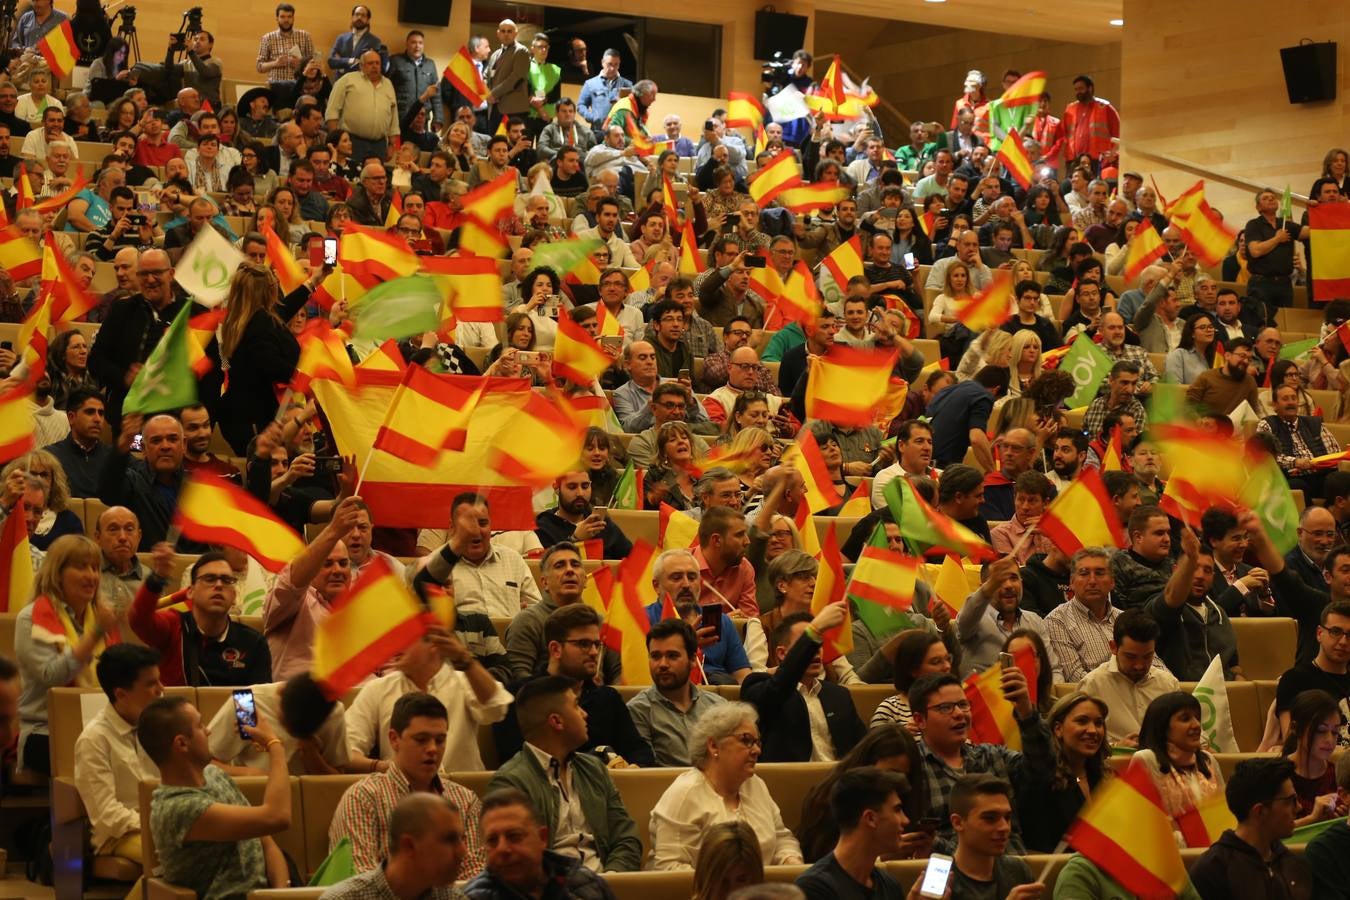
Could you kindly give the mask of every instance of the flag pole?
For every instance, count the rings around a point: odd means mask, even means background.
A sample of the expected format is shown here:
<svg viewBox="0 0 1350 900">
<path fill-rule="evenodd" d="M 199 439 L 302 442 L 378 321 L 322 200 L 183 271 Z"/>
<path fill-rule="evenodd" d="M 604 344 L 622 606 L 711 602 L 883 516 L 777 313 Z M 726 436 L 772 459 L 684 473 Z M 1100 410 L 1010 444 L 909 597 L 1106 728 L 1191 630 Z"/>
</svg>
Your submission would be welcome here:
<svg viewBox="0 0 1350 900">
<path fill-rule="evenodd" d="M 1036 532 L 1036 526 L 1034 525 L 1028 529 L 1010 551 L 1008 555 L 1014 557 L 1028 544 Z"/>
<path fill-rule="evenodd" d="M 1036 879 L 1037 883 L 1044 884 L 1054 866 L 1060 861 L 1059 856 L 1064 853 L 1068 847 L 1068 843 L 1067 839 L 1062 838 L 1051 853 L 1050 857 L 1042 868 Z"/>
</svg>

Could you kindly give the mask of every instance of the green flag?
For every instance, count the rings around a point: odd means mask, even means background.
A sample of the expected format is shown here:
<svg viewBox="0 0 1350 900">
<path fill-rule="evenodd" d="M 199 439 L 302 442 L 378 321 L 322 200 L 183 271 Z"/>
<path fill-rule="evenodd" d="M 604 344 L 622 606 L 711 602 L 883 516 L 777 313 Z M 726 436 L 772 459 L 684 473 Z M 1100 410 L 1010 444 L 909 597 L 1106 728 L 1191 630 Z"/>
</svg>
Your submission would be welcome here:
<svg viewBox="0 0 1350 900">
<path fill-rule="evenodd" d="M 151 353 L 130 387 L 122 406 L 123 414 L 147 414 L 178 409 L 198 403 L 197 379 L 191 368 L 188 341 L 193 339 L 189 332 L 190 305 L 186 302 Z"/>
<path fill-rule="evenodd" d="M 913 620 L 905 613 L 895 609 L 848 593 L 847 595 L 852 602 L 858 617 L 875 637 L 883 639 L 897 632 L 915 627 Z M 883 521 L 878 523 L 868 541 L 869 546 L 885 549 L 889 546 Z"/>
<path fill-rule="evenodd" d="M 1248 479 L 1243 488 L 1242 500 L 1245 505 L 1256 511 L 1267 534 L 1282 554 L 1290 551 L 1297 543 L 1298 512 L 1286 479 L 1273 457 L 1267 455 L 1249 470 Z"/>
<path fill-rule="evenodd" d="M 352 311 L 355 322 L 353 338 L 379 341 L 391 338 L 399 339 L 437 330 L 441 323 L 442 289 L 434 278 L 422 275 L 411 275 L 390 280 L 377 285 L 361 297 Z"/>
<path fill-rule="evenodd" d="M 309 882 L 308 887 L 332 886 L 356 875 L 350 838 L 343 837 L 319 866 Z"/>
<path fill-rule="evenodd" d="M 1278 217 L 1285 220 L 1292 218 L 1292 194 L 1290 185 L 1287 182 L 1282 198 L 1278 213 Z"/>
<path fill-rule="evenodd" d="M 883 490 L 887 506 L 899 528 L 902 536 L 914 555 L 922 556 L 932 548 L 938 547 L 960 556 L 980 560 L 992 555 L 988 544 L 964 526 L 928 506 L 916 492 L 911 482 L 902 476 L 890 481 Z"/>
<path fill-rule="evenodd" d="M 1076 338 L 1067 354 L 1061 359 L 1058 370 L 1069 374 L 1075 382 L 1075 392 L 1065 402 L 1069 410 L 1090 405 L 1108 375 L 1113 363 L 1112 359 L 1094 343 L 1085 332 Z"/>
<path fill-rule="evenodd" d="M 1315 337 L 1283 345 L 1278 355 L 1278 359 L 1294 359 L 1305 354 L 1314 348 L 1320 342 Z"/>
<path fill-rule="evenodd" d="M 1284 839 L 1283 843 L 1287 845 L 1300 845 L 1308 843 L 1314 838 L 1330 828 L 1339 824 L 1344 825 L 1348 820 L 1344 817 L 1312 823 L 1294 829 L 1290 836 Z"/>
<path fill-rule="evenodd" d="M 610 504 L 611 508 L 633 510 L 641 509 L 642 496 L 643 473 L 639 470 L 635 470 L 631 456 L 617 481 L 611 496 Z"/>
<path fill-rule="evenodd" d="M 531 259 L 531 269 L 543 266 L 551 268 L 560 276 L 572 272 L 581 261 L 604 245 L 598 238 L 585 238 L 554 242 L 535 244 L 535 254 Z"/>
</svg>

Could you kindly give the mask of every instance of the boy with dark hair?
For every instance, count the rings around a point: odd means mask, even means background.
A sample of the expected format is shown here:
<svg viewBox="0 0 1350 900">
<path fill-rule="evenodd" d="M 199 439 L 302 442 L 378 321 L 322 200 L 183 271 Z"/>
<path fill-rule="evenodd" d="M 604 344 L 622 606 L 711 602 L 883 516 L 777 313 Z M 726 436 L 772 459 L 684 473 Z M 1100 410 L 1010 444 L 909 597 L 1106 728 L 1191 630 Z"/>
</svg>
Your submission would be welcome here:
<svg viewBox="0 0 1350 900">
<path fill-rule="evenodd" d="M 1029 900 L 1042 896 L 1045 886 L 1035 882 L 1026 861 L 1006 854 L 1014 831 L 1013 788 L 1009 781 L 987 774 L 973 774 L 960 777 L 952 788 L 950 802 L 950 820 L 957 837 L 950 888 L 954 900 L 989 896 L 1014 900 Z"/>
<path fill-rule="evenodd" d="M 343 703 L 327 698 L 319 684 L 307 673 L 282 682 L 255 685 L 252 690 L 257 715 L 277 723 L 277 736 L 284 748 L 291 774 L 337 774 L 345 770 L 349 760 L 347 747 Z M 266 765 L 264 751 L 241 738 L 235 724 L 234 703 L 226 703 L 220 707 L 210 724 L 209 749 L 215 764 L 233 776 L 264 774 Z"/>
<path fill-rule="evenodd" d="M 830 793 L 830 811 L 839 828 L 839 838 L 833 850 L 796 879 L 796 883 L 809 900 L 835 900 L 839 898 L 870 897 L 874 900 L 900 900 L 906 893 L 895 879 L 877 866 L 879 860 L 894 855 L 900 846 L 900 838 L 909 822 L 903 808 L 903 797 L 910 789 L 905 775 L 864 765 L 842 774 Z"/>
</svg>

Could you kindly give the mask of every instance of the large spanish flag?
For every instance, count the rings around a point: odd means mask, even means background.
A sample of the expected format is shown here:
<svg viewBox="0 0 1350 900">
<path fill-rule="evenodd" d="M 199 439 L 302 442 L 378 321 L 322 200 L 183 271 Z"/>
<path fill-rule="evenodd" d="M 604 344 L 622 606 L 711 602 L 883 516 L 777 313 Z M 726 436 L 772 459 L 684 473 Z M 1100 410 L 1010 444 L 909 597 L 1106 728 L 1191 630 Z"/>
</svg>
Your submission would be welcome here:
<svg viewBox="0 0 1350 900">
<path fill-rule="evenodd" d="M 78 62 L 81 54 L 73 33 L 73 29 L 70 20 L 66 19 L 57 27 L 51 30 L 39 40 L 36 48 L 45 60 L 58 81 L 66 78 L 72 73 Z"/>
<path fill-rule="evenodd" d="M 262 230 L 266 243 L 266 253 L 268 264 L 276 273 L 284 293 L 289 293 L 305 283 L 307 276 L 293 255 L 271 227 L 264 225 Z"/>
<path fill-rule="evenodd" d="M 443 77 L 476 108 L 482 104 L 489 92 L 480 72 L 467 46 L 462 46 L 451 58 L 443 73 Z"/>
<path fill-rule="evenodd" d="M 761 209 L 771 203 L 782 191 L 802 184 L 802 175 L 800 166 L 793 151 L 786 149 L 778 154 L 767 164 L 757 170 L 747 182 L 747 189 Z"/>
<path fill-rule="evenodd" d="M 850 189 L 833 182 L 815 182 L 785 189 L 778 194 L 776 199 L 780 206 L 796 214 L 801 215 L 820 210 L 834 207 L 838 202 L 851 196 Z"/>
<path fill-rule="evenodd" d="M 332 327 L 326 318 L 318 318 L 308 323 L 299 337 L 301 352 L 291 383 L 292 390 L 302 394 L 307 392 L 315 379 L 336 379 L 350 391 L 357 388 L 354 365 L 347 350 L 345 333 Z"/>
<path fill-rule="evenodd" d="M 313 644 L 312 675 L 330 699 L 339 698 L 423 636 L 428 624 L 428 611 L 416 598 L 385 559 L 377 557 L 332 605 L 328 617 L 317 626 Z"/>
<path fill-rule="evenodd" d="M 1076 479 L 1060 492 L 1041 517 L 1036 528 L 1049 538 L 1068 558 L 1084 547 L 1109 546 L 1121 548 L 1127 546 L 1124 532 L 1098 469 L 1083 469 Z"/>
<path fill-rule="evenodd" d="M 846 581 L 843 569 L 843 560 L 834 529 L 829 529 L 826 534 L 820 557 L 819 565 L 810 608 L 812 614 L 818 614 L 827 604 L 846 599 Z M 822 661 L 826 664 L 849 653 L 853 648 L 851 615 L 846 604 L 844 623 L 823 633 Z"/>
<path fill-rule="evenodd" d="M 1132 284 L 1142 273 L 1144 269 L 1167 254 L 1167 248 L 1148 218 L 1139 222 L 1128 244 L 1124 275 L 1126 282 Z"/>
<path fill-rule="evenodd" d="M 971 707 L 971 741 L 977 744 L 1002 744 L 1013 750 L 1021 750 L 1020 732 L 1017 725 L 1014 706 L 1004 695 L 1001 687 L 1002 665 L 997 663 L 978 673 L 972 673 L 962 685 Z"/>
<path fill-rule="evenodd" d="M 493 470 L 513 483 L 538 488 L 548 484 L 566 472 L 575 471 L 581 456 L 587 423 L 561 395 L 550 397 L 531 391 L 498 435 L 494 451 L 489 457 L 488 464 Z"/>
<path fill-rule="evenodd" d="M 414 274 L 420 269 L 419 258 L 405 241 L 397 235 L 349 224 L 344 230 L 339 242 L 339 261 L 344 271 L 370 286 L 376 283 Z"/>
<path fill-rule="evenodd" d="M 579 386 L 589 386 L 610 366 L 612 359 L 586 331 L 566 313 L 558 318 L 553 360 L 554 375 L 561 375 Z"/>
<path fill-rule="evenodd" d="M 26 526 L 25 505 L 21 497 L 9 513 L 0 529 L 0 593 L 0 612 L 17 613 L 34 598 L 34 575 L 29 541 Z"/>
<path fill-rule="evenodd" d="M 803 430 L 796 443 L 789 447 L 783 458 L 783 464 L 793 466 L 804 478 L 804 497 L 812 514 L 842 504 L 843 500 L 835 486 L 824 461 L 818 444 L 811 430 Z"/>
<path fill-rule="evenodd" d="M 778 297 L 779 312 L 788 319 L 801 322 L 805 328 L 812 328 L 819 317 L 822 306 L 814 277 L 805 262 L 799 260 L 789 274 Z"/>
<path fill-rule="evenodd" d="M 972 331 L 979 332 L 1000 327 L 1012 315 L 1013 286 L 1011 270 L 998 269 L 994 271 L 992 280 L 985 288 L 972 297 L 959 302 L 954 313 L 955 317 Z"/>
<path fill-rule="evenodd" d="M 401 383 L 375 438 L 374 447 L 415 465 L 432 466 L 443 451 L 462 450 L 467 440 L 469 421 L 482 395 L 482 388 L 437 377 L 422 366 L 406 366 Z"/>
<path fill-rule="evenodd" d="M 1128 892 L 1143 898 L 1174 898 L 1189 884 L 1173 833 L 1172 821 L 1163 808 L 1161 798 L 1149 772 L 1141 763 L 1133 762 L 1119 776 L 1105 780 L 1092 795 L 1066 834 L 1075 849 L 1114 879 Z"/>
<path fill-rule="evenodd" d="M 1000 144 L 996 156 L 997 160 L 1003 164 L 1012 178 L 1025 189 L 1029 189 L 1034 178 L 1033 167 L 1026 154 L 1020 134 L 1016 130 L 1012 130 Z"/>
<path fill-rule="evenodd" d="M 485 182 L 461 197 L 460 208 L 463 214 L 478 219 L 482 224 L 495 225 L 500 217 L 511 212 L 517 192 L 517 173 L 509 168 L 506 172 L 489 182 Z"/>
<path fill-rule="evenodd" d="M 188 474 L 180 491 L 173 523 L 188 538 L 203 543 L 224 545 L 244 552 L 269 571 L 278 572 L 305 549 L 305 542 L 265 505 L 250 493 L 222 479 Z"/>
<path fill-rule="evenodd" d="M 845 426 L 869 427 L 872 423 L 876 408 L 884 399 L 889 389 L 891 376 L 896 359 L 896 353 L 878 352 L 835 343 L 824 355 L 812 357 L 809 361 L 805 405 L 807 417 Z"/>
<path fill-rule="evenodd" d="M 444 318 L 446 312 L 452 311 L 456 321 L 493 322 L 503 319 L 500 274 L 495 260 L 487 257 L 462 256 L 458 257 L 428 257 L 423 260 L 424 271 L 432 276 L 445 289 L 450 309 L 441 311 Z"/>
<path fill-rule="evenodd" d="M 463 216 L 458 233 L 458 249 L 461 253 L 495 260 L 504 256 L 509 242 L 495 225 L 486 223 L 474 215 Z"/>
<path fill-rule="evenodd" d="M 759 99 L 753 95 L 741 92 L 731 91 L 728 95 L 728 100 L 724 122 L 727 127 L 745 127 L 753 130 L 763 125 L 765 114 L 763 106 Z"/>
<path fill-rule="evenodd" d="M 376 438 L 402 379 L 398 372 L 357 369 L 358 392 L 352 393 L 333 381 L 315 381 L 311 387 L 341 455 L 355 455 L 358 470 L 365 473 L 360 494 L 370 507 L 374 520 L 390 527 L 444 528 L 449 520 L 450 504 L 456 494 L 472 490 L 488 497 L 495 529 L 530 530 L 535 526 L 528 487 L 520 486 L 496 473 L 489 465 L 489 457 L 530 392 L 529 380 L 441 375 L 435 376 L 474 389 L 482 385 L 485 392 L 469 421 L 464 449 L 440 454 L 433 465 L 423 466 L 410 463 L 375 447 Z"/>
<path fill-rule="evenodd" d="M 42 252 L 38 245 L 29 238 L 13 224 L 0 231 L 0 265 L 8 271 L 13 281 L 19 282 L 42 274 Z"/>
<path fill-rule="evenodd" d="M 841 291 L 846 291 L 848 283 L 852 278 L 865 276 L 859 235 L 855 235 L 839 245 L 822 261 L 822 265 L 827 269 Z"/>
<path fill-rule="evenodd" d="M 1314 300 L 1327 300 L 1350 296 L 1350 203 L 1328 203 L 1308 210 L 1312 256 L 1312 283 Z"/>
</svg>

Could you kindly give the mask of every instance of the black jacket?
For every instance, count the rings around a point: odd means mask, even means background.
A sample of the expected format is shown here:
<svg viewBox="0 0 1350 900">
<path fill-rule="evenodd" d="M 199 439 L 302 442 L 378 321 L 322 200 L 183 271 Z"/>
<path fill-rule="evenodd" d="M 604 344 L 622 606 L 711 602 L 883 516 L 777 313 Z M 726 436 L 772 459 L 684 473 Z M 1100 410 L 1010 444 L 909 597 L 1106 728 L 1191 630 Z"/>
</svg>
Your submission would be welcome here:
<svg viewBox="0 0 1350 900">
<path fill-rule="evenodd" d="M 540 512 L 536 516 L 536 533 L 542 545 L 548 547 L 560 542 L 574 540 L 572 536 L 575 526 L 557 515 L 557 507 Z M 603 559 L 614 560 L 626 558 L 632 550 L 632 543 L 612 520 L 606 516 L 604 530 L 598 538 L 603 544 Z"/>
<path fill-rule="evenodd" d="M 1233 830 L 1227 830 L 1195 863 L 1189 873 L 1193 886 L 1204 900 L 1306 900 L 1313 896 L 1313 880 L 1310 866 L 1303 857 L 1291 853 L 1284 845 L 1276 842 L 1270 863 L 1263 860 L 1254 847 L 1236 836 Z"/>
<path fill-rule="evenodd" d="M 258 311 L 249 320 L 229 362 L 228 387 L 217 403 L 216 418 L 222 433 L 237 454 L 243 455 L 251 438 L 266 428 L 276 414 L 278 404 L 275 385 L 290 382 L 301 352 L 296 338 L 285 326 L 266 312 Z M 213 339 L 206 352 L 219 369 L 221 349 L 217 341 Z"/>
<path fill-rule="evenodd" d="M 125 506 L 135 514 L 141 529 L 140 552 L 149 552 L 156 543 L 165 540 L 181 488 L 184 474 L 181 467 L 175 474 L 171 484 L 160 486 L 144 460 L 132 459 L 129 454 L 115 452 L 107 457 L 100 473 L 98 498 L 108 506 Z M 203 553 L 208 549 L 206 545 L 180 537 L 176 545 L 177 552 L 195 554 Z"/>
<path fill-rule="evenodd" d="M 88 358 L 88 369 L 107 393 L 107 418 L 115 435 L 120 427 L 121 407 L 128 389 L 124 378 L 133 363 L 144 363 L 186 301 L 177 297 L 158 314 L 141 293 L 109 306 L 107 316 L 96 335 Z"/>
<path fill-rule="evenodd" d="M 741 685 L 741 699 L 755 706 L 759 714 L 763 746 L 761 762 L 807 762 L 812 756 L 811 728 L 805 701 L 796 689 L 804 673 L 822 647 L 808 635 L 802 634 L 774 673 L 751 673 Z M 821 680 L 819 696 L 837 759 L 848 753 L 866 732 L 847 689 L 831 682 Z"/>
<path fill-rule="evenodd" d="M 1062 574 L 1050 570 L 1045 564 L 1045 554 L 1034 554 L 1021 569 L 1023 585 L 1023 594 L 1022 607 L 1043 616 L 1048 615 L 1054 608 L 1066 602 L 1069 577 L 1067 570 Z"/>
</svg>

